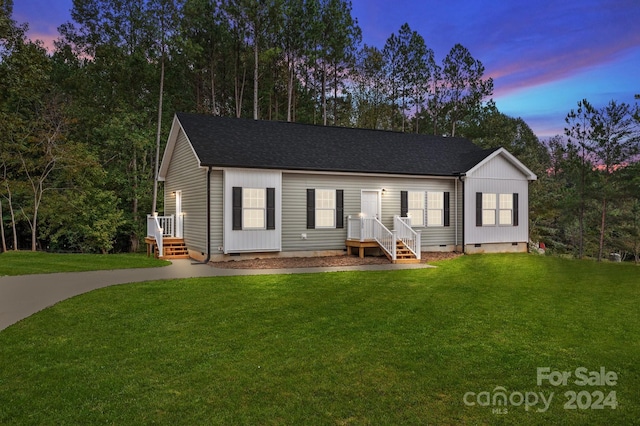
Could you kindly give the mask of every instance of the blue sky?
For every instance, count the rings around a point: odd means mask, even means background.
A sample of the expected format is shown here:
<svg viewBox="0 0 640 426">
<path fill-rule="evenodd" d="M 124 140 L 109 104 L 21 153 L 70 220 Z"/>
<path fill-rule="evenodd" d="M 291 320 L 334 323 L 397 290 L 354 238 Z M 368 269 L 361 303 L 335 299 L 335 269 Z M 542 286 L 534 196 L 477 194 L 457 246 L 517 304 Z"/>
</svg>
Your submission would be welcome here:
<svg viewBox="0 0 640 426">
<path fill-rule="evenodd" d="M 640 92 L 640 0 L 446 0 L 352 0 L 354 16 L 362 29 L 364 43 L 382 48 L 386 39 L 406 22 L 423 36 L 428 46 L 434 50 L 437 60 L 441 61 L 456 43 L 464 45 L 475 58 L 483 61 L 486 75 L 494 78 L 494 99 L 500 111 L 515 117 L 522 117 L 541 138 L 563 133 L 564 117 L 583 97 L 599 108 L 611 100 L 634 103 L 633 95 Z M 70 19 L 71 0 L 15 0 L 14 5 L 14 20 L 30 23 L 30 37 L 41 39 L 48 44 L 57 37 L 57 26 Z"/>
</svg>

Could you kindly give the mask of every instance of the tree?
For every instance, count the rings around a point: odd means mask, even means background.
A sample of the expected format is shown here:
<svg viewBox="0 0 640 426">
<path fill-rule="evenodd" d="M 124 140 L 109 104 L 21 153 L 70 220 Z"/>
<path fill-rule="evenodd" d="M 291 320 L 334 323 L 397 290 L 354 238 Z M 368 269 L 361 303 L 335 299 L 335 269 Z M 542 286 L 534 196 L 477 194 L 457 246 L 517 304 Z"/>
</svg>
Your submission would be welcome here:
<svg viewBox="0 0 640 426">
<path fill-rule="evenodd" d="M 579 171 L 580 175 L 579 184 L 579 245 L 578 258 L 582 258 L 584 254 L 584 225 L 586 209 L 587 187 L 587 175 L 592 167 L 587 155 L 593 129 L 592 126 L 592 118 L 595 113 L 593 106 L 585 99 L 578 102 L 578 106 L 576 110 L 572 109 L 566 117 L 565 122 L 571 127 L 565 128 L 565 133 L 569 138 L 568 143 L 574 146 L 579 153 Z"/>
<path fill-rule="evenodd" d="M 400 114 L 400 130 L 405 132 L 407 118 L 411 116 L 411 110 L 416 112 L 413 114 L 417 133 L 418 129 L 418 120 L 422 107 L 427 101 L 429 89 L 429 83 L 434 71 L 435 64 L 433 51 L 427 48 L 423 37 L 418 33 L 410 29 L 409 25 L 405 23 L 401 27 L 397 34 L 392 34 L 387 40 L 383 51 L 386 65 L 387 77 L 391 91 L 391 97 Z"/>
<path fill-rule="evenodd" d="M 443 61 L 441 87 L 446 105 L 447 115 L 451 128 L 451 136 L 455 136 L 457 123 L 471 111 L 479 106 L 485 98 L 493 94 L 493 82 L 492 78 L 484 79 L 484 67 L 482 62 L 473 58 L 468 50 L 460 44 L 456 44 Z"/>
<path fill-rule="evenodd" d="M 5 138 L 3 149 L 2 161 L 4 170 L 5 196 L 9 201 L 12 216 L 15 246 L 17 247 L 15 216 L 13 211 L 16 195 L 19 200 L 20 209 L 31 230 L 31 248 L 34 252 L 37 247 L 39 209 L 45 192 L 50 188 L 51 174 L 59 166 L 61 153 L 61 142 L 63 138 L 63 121 L 58 104 L 49 90 L 51 67 L 51 62 L 41 44 L 26 41 L 21 34 L 18 39 L 11 40 L 11 48 L 0 64 L 0 72 L 3 76 L 3 84 L 0 88 L 0 113 L 2 117 L 2 132 Z"/>
<path fill-rule="evenodd" d="M 167 38 L 171 36 L 171 32 L 170 22 L 178 22 L 178 9 L 179 5 L 176 4 L 176 0 L 152 0 L 150 10 L 155 12 L 156 16 L 157 28 L 160 34 L 157 38 L 159 46 L 160 75 L 158 107 L 156 141 L 156 150 L 154 164 L 153 192 L 151 212 L 157 212 L 158 175 L 160 156 L 161 139 L 162 125 L 163 99 L 164 90 L 166 52 L 168 48 L 166 44 Z"/>
<path fill-rule="evenodd" d="M 602 189 L 600 193 L 601 197 L 601 218 L 598 257 L 598 261 L 602 260 L 605 241 L 605 233 L 608 202 L 616 194 L 616 185 L 612 175 L 616 170 L 629 164 L 640 151 L 640 140 L 637 127 L 634 121 L 632 108 L 629 104 L 612 101 L 591 116 L 591 126 L 593 130 L 589 150 L 600 173 Z"/>
<path fill-rule="evenodd" d="M 354 97 L 356 112 L 355 126 L 360 128 L 383 129 L 391 129 L 391 122 L 392 118 L 390 115 L 392 108 L 389 102 L 388 87 L 385 72 L 385 64 L 383 54 L 378 48 L 366 45 L 359 52 L 358 58 L 353 76 L 355 83 Z"/>
<path fill-rule="evenodd" d="M 84 63 L 75 76 L 84 83 L 74 95 L 77 120 L 72 130 L 74 138 L 88 142 L 97 153 L 98 159 L 108 171 L 106 186 L 111 189 L 120 191 L 122 207 L 127 209 L 125 228 L 129 238 L 131 251 L 136 251 L 139 245 L 143 224 L 140 219 L 141 204 L 147 209 L 151 208 L 153 180 L 153 159 L 155 150 L 153 124 L 157 118 L 159 70 L 155 46 L 159 46 L 150 2 L 139 0 L 124 2 L 117 0 L 75 0 L 71 14 L 75 23 L 64 24 L 60 29 L 63 45 L 67 44 L 80 57 L 84 57 Z"/>
</svg>

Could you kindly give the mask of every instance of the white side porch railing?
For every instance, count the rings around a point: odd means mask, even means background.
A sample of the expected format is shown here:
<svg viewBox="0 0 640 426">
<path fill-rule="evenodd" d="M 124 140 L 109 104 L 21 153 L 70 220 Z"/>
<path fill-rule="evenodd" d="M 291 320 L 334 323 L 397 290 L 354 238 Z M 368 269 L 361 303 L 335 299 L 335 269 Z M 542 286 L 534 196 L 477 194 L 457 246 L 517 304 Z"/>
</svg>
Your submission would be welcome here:
<svg viewBox="0 0 640 426">
<path fill-rule="evenodd" d="M 347 238 L 351 240 L 361 241 L 361 242 L 374 240 L 390 255 L 393 261 L 397 260 L 396 251 L 396 243 L 400 239 L 408 249 L 415 255 L 418 260 L 421 259 L 421 235 L 419 231 L 414 231 L 409 224 L 410 218 L 405 218 L 398 216 L 394 216 L 394 230 L 390 230 L 383 225 L 377 218 L 369 217 L 358 217 L 348 216 L 347 229 Z"/>
<path fill-rule="evenodd" d="M 410 225 L 410 218 L 406 217 L 394 216 L 394 226 L 397 238 L 403 242 L 405 246 L 415 255 L 419 261 L 421 258 L 421 233 L 412 229 Z"/>
<path fill-rule="evenodd" d="M 377 218 L 371 217 L 356 217 L 348 216 L 347 237 L 348 239 L 360 241 L 375 240 L 391 257 L 392 261 L 396 261 L 396 236 L 395 231 L 391 231 L 382 224 Z"/>
<path fill-rule="evenodd" d="M 159 216 L 155 214 L 153 215 L 147 215 L 147 237 L 151 237 L 155 239 L 158 249 L 159 257 L 163 257 L 163 237 L 175 237 L 175 220 L 174 215 L 164 216 Z"/>
</svg>

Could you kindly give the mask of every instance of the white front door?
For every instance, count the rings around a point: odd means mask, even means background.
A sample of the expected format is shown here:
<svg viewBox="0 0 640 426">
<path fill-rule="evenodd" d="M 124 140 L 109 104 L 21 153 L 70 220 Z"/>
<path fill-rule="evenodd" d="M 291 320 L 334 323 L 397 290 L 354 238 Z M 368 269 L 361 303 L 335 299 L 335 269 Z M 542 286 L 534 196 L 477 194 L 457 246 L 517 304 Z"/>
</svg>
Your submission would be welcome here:
<svg viewBox="0 0 640 426">
<path fill-rule="evenodd" d="M 175 219 L 175 236 L 178 238 L 183 238 L 183 225 L 182 202 L 182 192 L 177 190 L 175 194 L 176 200 L 175 198 L 176 205 L 175 203 L 176 208 Z"/>
<path fill-rule="evenodd" d="M 374 190 L 362 190 L 361 195 L 361 211 L 364 217 L 374 217 L 380 219 L 381 214 L 380 191 Z"/>
</svg>

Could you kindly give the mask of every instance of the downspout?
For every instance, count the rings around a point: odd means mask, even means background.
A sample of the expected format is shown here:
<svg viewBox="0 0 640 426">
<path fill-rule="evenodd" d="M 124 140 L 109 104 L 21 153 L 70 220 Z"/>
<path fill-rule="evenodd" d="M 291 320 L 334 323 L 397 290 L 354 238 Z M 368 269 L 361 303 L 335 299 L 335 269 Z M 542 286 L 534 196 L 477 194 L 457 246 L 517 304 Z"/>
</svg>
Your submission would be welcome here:
<svg viewBox="0 0 640 426">
<path fill-rule="evenodd" d="M 207 202 L 206 211 L 206 230 L 207 236 L 206 240 L 207 250 L 206 257 L 203 263 L 209 263 L 211 256 L 211 178 L 212 168 L 213 167 L 209 166 L 207 172 L 207 179 L 206 188 L 207 194 L 206 198 Z"/>
<path fill-rule="evenodd" d="M 192 265 L 203 264 L 208 264 L 211 258 L 211 176 L 212 168 L 210 165 L 207 170 L 206 194 L 206 257 L 202 262 L 198 262 L 192 263 Z"/>
<path fill-rule="evenodd" d="M 460 181 L 461 189 L 463 197 L 462 198 L 462 221 L 461 225 L 462 229 L 462 252 L 465 253 L 464 229 L 465 225 L 465 208 L 464 183 L 463 178 L 465 175 L 465 173 L 459 172 L 452 173 L 457 177 L 455 184 L 455 196 L 456 200 L 455 205 L 456 225 L 455 234 L 455 243 L 457 248 L 458 242 L 458 220 L 457 222 L 458 214 L 458 181 Z"/>
<path fill-rule="evenodd" d="M 465 192 L 463 176 L 466 176 L 462 173 L 459 177 L 460 182 L 461 186 L 461 191 L 463 195 L 462 200 L 462 253 L 466 253 L 465 248 L 466 247 L 465 242 L 465 223 L 466 219 L 465 214 Z"/>
<path fill-rule="evenodd" d="M 458 179 L 454 179 L 455 184 L 454 187 L 455 187 L 454 191 L 455 197 L 455 235 L 454 242 L 455 240 L 455 245 L 454 252 L 457 248 L 458 244 Z"/>
</svg>

